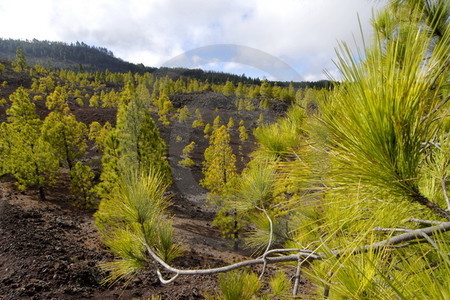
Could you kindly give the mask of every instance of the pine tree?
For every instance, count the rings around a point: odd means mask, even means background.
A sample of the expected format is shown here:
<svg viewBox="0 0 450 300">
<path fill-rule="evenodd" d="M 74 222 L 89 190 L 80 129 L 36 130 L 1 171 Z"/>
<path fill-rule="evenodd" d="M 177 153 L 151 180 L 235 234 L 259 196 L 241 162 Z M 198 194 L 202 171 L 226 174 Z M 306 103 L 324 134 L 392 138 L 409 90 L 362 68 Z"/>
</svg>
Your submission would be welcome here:
<svg viewBox="0 0 450 300">
<path fill-rule="evenodd" d="M 272 98 L 272 87 L 268 82 L 267 80 L 264 80 L 260 87 L 260 94 L 263 98 L 270 99 Z"/>
<path fill-rule="evenodd" d="M 87 133 L 87 128 L 85 124 L 76 120 L 76 117 L 72 114 L 67 112 L 63 113 L 56 111 L 52 111 L 45 119 L 42 128 L 43 139 L 48 142 L 52 147 L 55 154 L 58 158 L 58 161 L 62 164 L 66 164 L 70 171 L 74 165 L 76 159 L 82 158 L 84 155 L 87 147 L 86 143 Z"/>
<path fill-rule="evenodd" d="M 100 105 L 100 97 L 96 94 L 94 94 L 94 96 L 93 94 L 91 98 L 90 96 L 89 105 L 91 107 L 99 107 Z"/>
<path fill-rule="evenodd" d="M 0 176 L 4 175 L 4 174 L 8 173 L 7 159 L 11 154 L 11 143 L 9 139 L 10 134 L 9 131 L 10 129 L 6 122 L 1 122 L 0 125 L 0 156 L 1 160 L 0 167 Z"/>
<path fill-rule="evenodd" d="M 235 243 L 234 246 L 236 250 L 238 247 L 238 238 L 241 227 L 235 204 L 236 204 L 236 199 L 234 195 L 234 188 L 237 179 L 236 158 L 230 145 L 230 136 L 225 125 L 214 130 L 210 138 L 210 146 L 206 149 L 204 154 L 205 160 L 203 163 L 203 169 L 204 179 L 199 183 L 210 191 L 208 198 L 220 208 L 214 221 L 214 225 L 220 228 L 224 237 L 233 238 Z"/>
<path fill-rule="evenodd" d="M 223 88 L 223 94 L 228 95 L 226 96 L 230 96 L 234 94 L 235 88 L 233 83 L 229 81 L 227 81 Z"/>
<path fill-rule="evenodd" d="M 197 109 L 195 110 L 196 120 L 195 119 L 192 125 L 193 128 L 197 128 L 205 126 L 201 113 L 199 109 Z"/>
<path fill-rule="evenodd" d="M 22 48 L 18 47 L 16 51 L 16 59 L 13 63 L 14 71 L 19 72 L 23 72 L 26 70 L 27 66 L 27 61 L 23 52 Z"/>
<path fill-rule="evenodd" d="M 246 95 L 246 87 L 241 83 L 243 82 L 239 82 L 238 85 L 235 90 L 235 94 L 237 98 L 244 98 Z"/>
<path fill-rule="evenodd" d="M 69 106 L 68 105 L 68 99 L 69 95 L 66 88 L 64 87 L 59 86 L 55 88 L 55 89 L 51 94 L 47 96 L 46 101 L 46 107 L 50 110 L 52 110 L 56 112 L 64 114 L 68 114 L 70 110 Z"/>
<path fill-rule="evenodd" d="M 203 170 L 204 178 L 201 182 L 202 186 L 209 189 L 212 194 L 217 195 L 226 193 L 234 179 L 236 178 L 236 158 L 230 145 L 230 136 L 227 132 L 226 126 L 222 126 L 215 130 L 214 130 L 210 138 L 210 146 L 206 149 L 204 154 L 205 160 L 203 164 Z"/>
<path fill-rule="evenodd" d="M 207 137 L 208 137 L 210 132 L 211 132 L 212 129 L 210 124 L 208 123 L 207 123 L 204 128 L 203 132 L 206 138 Z"/>
<path fill-rule="evenodd" d="M 249 137 L 246 129 L 245 126 L 239 126 L 238 131 L 239 129 L 239 137 L 241 141 L 244 141 L 248 139 Z"/>
<path fill-rule="evenodd" d="M 213 123 L 212 129 L 215 130 L 217 130 L 221 125 L 221 119 L 220 115 L 217 115 L 214 120 Z"/>
<path fill-rule="evenodd" d="M 97 122 L 93 121 L 90 125 L 88 138 L 95 141 L 96 143 L 96 147 L 102 151 L 102 153 L 105 147 L 105 143 L 110 131 L 114 130 L 113 129 L 112 125 L 108 122 L 107 122 L 102 126 Z"/>
<path fill-rule="evenodd" d="M 104 141 L 103 151 L 103 155 L 101 159 L 102 165 L 100 177 L 100 182 L 94 189 L 97 195 L 102 199 L 104 199 L 110 195 L 115 193 L 117 190 L 121 172 L 120 159 L 121 158 L 120 143 L 116 129 L 111 129 L 113 130 L 109 130 Z"/>
<path fill-rule="evenodd" d="M 228 130 L 231 131 L 235 124 L 234 125 L 234 120 L 231 116 L 228 121 L 227 126 Z"/>
<path fill-rule="evenodd" d="M 91 208 L 95 206 L 95 194 L 93 190 L 93 181 L 95 176 L 91 169 L 88 165 L 84 165 L 82 162 L 78 161 L 75 165 L 70 172 L 70 176 L 71 180 L 70 185 L 70 189 L 71 193 L 77 197 L 79 201 L 77 202 L 81 206 Z"/>
<path fill-rule="evenodd" d="M 192 142 L 185 147 L 184 147 L 182 151 L 182 156 L 185 158 L 180 161 L 179 162 L 180 165 L 187 167 L 191 167 L 195 166 L 195 162 L 190 158 L 191 154 L 194 149 L 195 145 L 195 143 L 193 140 Z"/>
<path fill-rule="evenodd" d="M 141 172 L 148 172 L 150 169 L 161 172 L 162 176 L 167 182 L 171 182 L 171 173 L 169 165 L 166 159 L 166 143 L 160 138 L 158 129 L 155 123 L 141 101 L 136 96 L 126 105 L 120 105 L 117 117 L 117 132 L 120 143 L 121 155 L 127 166 L 134 166 Z"/>
<path fill-rule="evenodd" d="M 35 186 L 39 191 L 39 196 L 41 200 L 45 200 L 45 194 L 44 187 L 53 182 L 57 174 L 58 167 L 57 160 L 54 155 L 50 145 L 42 138 L 41 131 L 42 122 L 36 112 L 35 105 L 30 101 L 30 97 L 24 88 L 20 87 L 10 96 L 11 106 L 6 112 L 8 123 L 5 129 L 9 133 L 6 142 L 10 151 L 4 160 L 5 167 L 17 180 L 18 185 L 20 189 L 25 189 L 30 186 Z"/>
<path fill-rule="evenodd" d="M 189 113 L 189 109 L 185 106 L 184 106 L 178 110 L 178 121 L 181 123 L 187 121 L 190 115 Z"/>
</svg>

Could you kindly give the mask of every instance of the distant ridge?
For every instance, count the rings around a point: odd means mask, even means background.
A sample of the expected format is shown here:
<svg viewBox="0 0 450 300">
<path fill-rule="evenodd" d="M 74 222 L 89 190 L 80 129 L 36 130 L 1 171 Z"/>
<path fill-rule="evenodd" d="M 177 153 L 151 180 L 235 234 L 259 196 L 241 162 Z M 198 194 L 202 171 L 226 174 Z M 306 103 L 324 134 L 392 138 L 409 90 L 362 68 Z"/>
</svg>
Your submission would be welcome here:
<svg viewBox="0 0 450 300">
<path fill-rule="evenodd" d="M 38 64 L 51 69 L 65 69 L 77 71 L 82 70 L 91 72 L 102 71 L 106 71 L 126 73 L 128 72 L 139 73 L 149 72 L 159 76 L 168 76 L 173 79 L 181 76 L 193 78 L 204 81 L 208 80 L 211 83 L 222 84 L 229 80 L 235 84 L 239 82 L 247 84 L 261 84 L 260 78 L 252 78 L 242 75 L 211 71 L 206 71 L 199 69 L 175 68 L 164 68 L 148 67 L 141 64 L 134 64 L 123 60 L 114 56 L 113 52 L 105 48 L 88 45 L 82 42 L 78 42 L 69 44 L 64 42 L 51 41 L 7 39 L 0 38 L 0 59 L 8 60 L 10 61 L 15 60 L 17 47 L 22 49 L 30 67 Z M 322 80 L 315 82 L 295 82 L 293 87 L 300 88 L 313 87 L 322 88 L 326 88 L 330 86 L 330 82 Z M 282 82 L 272 82 L 280 86 L 286 86 L 290 83 Z"/>
</svg>

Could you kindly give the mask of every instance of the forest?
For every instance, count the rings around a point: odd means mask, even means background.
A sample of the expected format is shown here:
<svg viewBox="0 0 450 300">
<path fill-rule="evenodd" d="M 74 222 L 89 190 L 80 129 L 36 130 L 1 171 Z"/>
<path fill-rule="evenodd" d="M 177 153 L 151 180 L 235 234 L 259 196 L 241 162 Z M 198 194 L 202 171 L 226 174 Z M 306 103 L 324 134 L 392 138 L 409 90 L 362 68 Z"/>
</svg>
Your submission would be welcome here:
<svg viewBox="0 0 450 300">
<path fill-rule="evenodd" d="M 62 210 L 73 211 L 53 218 L 57 225 L 44 227 L 51 232 L 88 230 L 87 239 L 76 236 L 86 250 L 82 255 L 44 267 L 53 270 L 53 278 L 39 270 L 33 278 L 15 276 L 7 270 L 0 278 L 0 292 L 12 299 L 25 297 L 100 298 L 199 299 L 450 299 L 450 182 L 450 63 L 450 3 L 446 1 L 391 1 L 373 17 L 373 38 L 355 53 L 344 41 L 337 48 L 340 77 L 316 84 L 283 83 L 231 77 L 214 80 L 193 71 L 177 76 L 146 69 L 117 72 L 107 69 L 57 69 L 29 63 L 26 47 L 16 47 L 14 59 L 0 63 L 0 140 L 1 228 L 5 245 L 8 238 L 15 238 L 6 228 L 23 233 L 6 213 L 10 211 L 19 217 L 20 200 L 29 199 L 27 214 L 20 216 L 23 224 L 50 224 L 41 217 Z M 14 268 L 14 255 L 23 255 L 31 245 L 27 242 L 20 246 L 0 246 L 4 259 L 0 259 L 0 268 Z M 107 49 L 75 45 L 114 58 Z M 191 234 L 201 227 L 203 234 L 200 239 Z M 62 279 L 60 271 L 76 275 Z M 62 290 L 59 286 L 65 283 L 72 287 Z M 43 208 L 47 203 L 61 208 Z M 53 286 L 41 282 L 54 280 Z"/>
<path fill-rule="evenodd" d="M 141 64 L 135 64 L 124 61 L 119 58 L 115 57 L 111 50 L 101 47 L 90 46 L 82 42 L 78 42 L 70 44 L 62 42 L 31 40 L 24 40 L 4 39 L 0 38 L 0 59 L 11 60 L 15 60 L 17 48 L 20 48 L 26 57 L 30 65 L 40 65 L 50 70 L 61 69 L 76 71 L 86 71 L 90 72 L 103 71 L 107 71 L 118 73 L 125 73 L 129 72 L 142 74 L 147 72 L 159 77 L 169 76 L 172 80 L 181 77 L 186 77 L 217 84 L 225 84 L 228 80 L 236 85 L 240 82 L 243 84 L 254 84 L 259 85 L 263 82 L 258 78 L 252 78 L 244 75 L 246 74 L 239 75 L 214 71 L 207 71 L 200 69 L 174 68 L 162 67 L 158 68 L 154 67 L 147 67 Z M 313 81 L 292 82 L 295 88 L 327 88 L 331 86 L 329 81 L 325 80 Z M 280 81 L 278 82 L 271 82 L 285 88 L 291 83 Z"/>
</svg>

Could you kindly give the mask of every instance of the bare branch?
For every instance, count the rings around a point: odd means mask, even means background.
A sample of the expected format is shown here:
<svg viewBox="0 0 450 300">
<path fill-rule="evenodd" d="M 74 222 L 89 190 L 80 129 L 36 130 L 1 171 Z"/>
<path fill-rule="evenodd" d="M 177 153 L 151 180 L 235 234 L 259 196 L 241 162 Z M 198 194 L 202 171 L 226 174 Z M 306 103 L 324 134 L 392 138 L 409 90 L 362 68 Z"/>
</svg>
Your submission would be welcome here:
<svg viewBox="0 0 450 300">
<path fill-rule="evenodd" d="M 438 225 L 444 223 L 440 221 L 428 220 L 426 220 L 414 218 L 410 218 L 410 219 L 405 220 L 405 222 L 413 222 L 425 224 L 430 225 Z"/>
<path fill-rule="evenodd" d="M 441 224 L 434 226 L 421 229 L 410 230 L 410 231 L 390 238 L 385 240 L 368 245 L 347 250 L 333 250 L 329 256 L 324 253 L 316 253 L 306 250 L 300 250 L 295 254 L 271 257 L 268 254 L 284 252 L 291 252 L 299 249 L 277 249 L 267 252 L 265 258 L 261 258 L 253 259 L 217 268 L 203 269 L 179 269 L 169 265 L 156 255 L 146 243 L 144 244 L 150 256 L 165 269 L 178 275 L 203 275 L 227 272 L 236 269 L 249 266 L 262 264 L 266 263 L 269 264 L 285 262 L 293 262 L 301 260 L 303 261 L 324 260 L 331 256 L 335 256 L 338 257 L 347 254 L 353 255 L 367 252 L 368 251 L 378 251 L 387 246 L 394 246 L 400 244 L 406 245 L 407 242 L 419 239 L 428 239 L 435 234 L 442 232 L 450 231 L 450 222 L 442 222 Z M 174 278 L 163 282 L 172 282 Z"/>
<path fill-rule="evenodd" d="M 447 193 L 446 184 L 447 178 L 442 178 L 441 180 L 441 184 L 443 191 L 444 197 L 446 201 L 447 205 L 447 209 L 450 210 L 450 201 L 449 197 Z"/>
<path fill-rule="evenodd" d="M 297 296 L 301 277 L 301 268 L 304 261 L 299 259 L 297 266 L 294 283 L 292 294 L 293 296 Z"/>
<path fill-rule="evenodd" d="M 255 206 L 256 208 L 264 213 L 269 222 L 270 230 L 270 232 L 268 244 L 265 251 L 263 255 L 264 262 L 262 270 L 259 278 L 261 279 L 265 272 L 265 271 L 267 264 L 266 259 L 265 261 L 268 252 L 270 249 L 272 243 L 273 237 L 273 223 L 270 217 L 265 209 Z"/>
<path fill-rule="evenodd" d="M 175 279 L 180 275 L 178 273 L 168 280 L 166 280 L 163 278 L 161 273 L 159 269 L 157 269 L 157 274 L 159 279 L 162 284 L 167 284 L 172 282 L 176 280 Z"/>
<path fill-rule="evenodd" d="M 372 230 L 374 231 L 387 232 L 407 232 L 411 231 L 411 229 L 395 228 L 386 228 L 376 227 Z"/>
</svg>

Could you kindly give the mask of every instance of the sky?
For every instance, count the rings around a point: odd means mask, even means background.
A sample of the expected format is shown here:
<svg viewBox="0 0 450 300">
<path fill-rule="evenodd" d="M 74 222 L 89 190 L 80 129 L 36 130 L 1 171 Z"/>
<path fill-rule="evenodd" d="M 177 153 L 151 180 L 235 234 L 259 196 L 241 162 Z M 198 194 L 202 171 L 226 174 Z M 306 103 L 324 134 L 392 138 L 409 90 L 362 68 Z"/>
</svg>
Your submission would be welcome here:
<svg viewBox="0 0 450 300">
<path fill-rule="evenodd" d="M 82 0 L 75 1 L 63 0 L 0 0 L 0 38 L 60 41 L 70 43 L 80 42 L 110 49 L 115 56 L 127 61 L 154 67 L 166 66 L 173 67 L 177 66 L 221 71 L 274 80 L 290 81 L 327 79 L 326 71 L 337 77 L 338 73 L 332 61 L 336 59 L 335 49 L 342 40 L 352 45 L 361 44 L 360 23 L 366 40 L 370 40 L 370 21 L 374 10 L 380 8 L 382 1 L 368 0 L 163 0 Z"/>
</svg>

